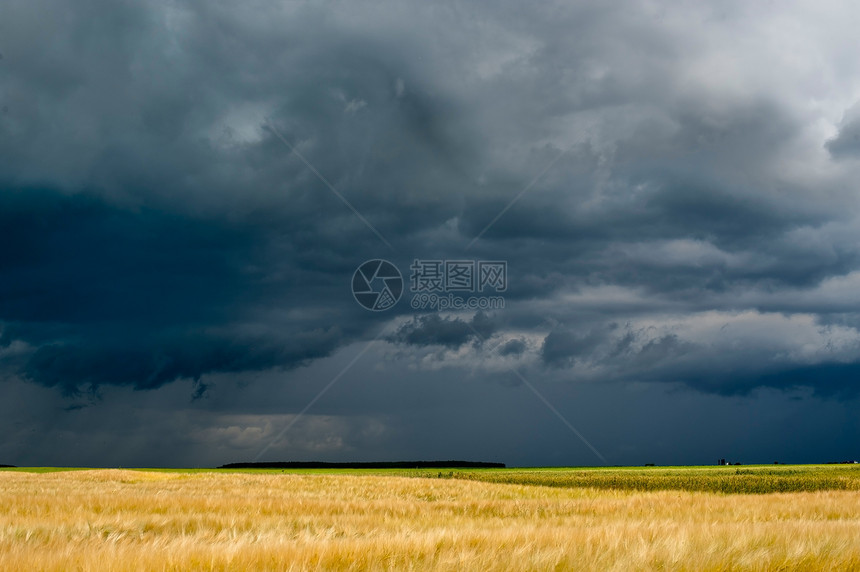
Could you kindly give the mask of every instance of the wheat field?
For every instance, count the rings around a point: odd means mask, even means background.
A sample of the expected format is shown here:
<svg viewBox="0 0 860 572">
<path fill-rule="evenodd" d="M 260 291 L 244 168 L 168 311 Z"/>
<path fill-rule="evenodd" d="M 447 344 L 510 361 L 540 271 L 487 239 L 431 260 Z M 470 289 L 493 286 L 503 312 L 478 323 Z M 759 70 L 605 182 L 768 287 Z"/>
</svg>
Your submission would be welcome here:
<svg viewBox="0 0 860 572">
<path fill-rule="evenodd" d="M 397 476 L 338 474 L 289 474 L 148 472 L 127 470 L 88 470 L 46 473 L 0 472 L 0 570 L 98 571 L 105 570 L 587 570 L 840 570 L 860 569 L 860 492 L 851 490 L 758 494 L 727 494 L 673 490 L 647 491 L 539 486 Z"/>
</svg>

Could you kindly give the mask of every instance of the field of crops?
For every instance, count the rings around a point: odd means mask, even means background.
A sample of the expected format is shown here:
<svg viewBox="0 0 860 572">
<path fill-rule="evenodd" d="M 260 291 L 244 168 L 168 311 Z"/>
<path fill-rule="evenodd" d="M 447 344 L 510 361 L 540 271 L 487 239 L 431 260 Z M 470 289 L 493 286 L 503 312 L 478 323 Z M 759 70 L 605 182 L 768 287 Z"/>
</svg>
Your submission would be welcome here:
<svg viewBox="0 0 860 572">
<path fill-rule="evenodd" d="M 860 569 L 860 468 L 852 466 L 783 467 L 743 467 L 610 469 L 517 469 L 466 471 L 198 471 L 150 470 L 0 471 L 0 570 L 386 570 L 683 570 Z M 773 489 L 803 491 L 736 495 L 736 490 L 764 493 L 769 482 Z"/>
<path fill-rule="evenodd" d="M 536 485 L 559 487 L 591 487 L 602 489 L 648 491 L 663 490 L 676 490 L 727 493 L 756 494 L 778 492 L 808 492 L 826 490 L 847 490 L 860 491 L 860 464 L 834 464 L 830 465 L 786 465 L 699 467 L 675 467 L 560 469 L 514 469 L 475 471 L 455 471 L 437 472 L 436 477 L 467 479 L 498 483 Z"/>
</svg>

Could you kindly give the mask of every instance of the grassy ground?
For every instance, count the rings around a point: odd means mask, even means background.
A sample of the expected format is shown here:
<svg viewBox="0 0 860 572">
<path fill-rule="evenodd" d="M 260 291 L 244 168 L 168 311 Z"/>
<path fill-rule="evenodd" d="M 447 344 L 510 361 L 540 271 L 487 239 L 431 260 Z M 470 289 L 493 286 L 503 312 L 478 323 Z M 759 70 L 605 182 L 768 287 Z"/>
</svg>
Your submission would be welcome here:
<svg viewBox="0 0 860 572">
<path fill-rule="evenodd" d="M 756 466 L 692 467 L 601 468 L 581 469 L 512 469 L 481 471 L 453 471 L 439 472 L 438 476 L 498 483 L 536 485 L 558 487 L 592 487 L 601 489 L 651 491 L 658 490 L 677 490 L 707 492 L 753 494 L 780 492 L 807 492 L 827 490 L 839 490 L 860 491 L 860 465 L 761 465 Z"/>
<path fill-rule="evenodd" d="M 94 470 L 42 472 L 0 471 L 0 570 L 248 570 L 392 570 L 415 569 L 456 570 L 681 570 L 860 569 L 860 494 L 857 468 L 841 466 L 779 467 L 528 470 L 438 471 L 374 471 L 375 475 L 345 471 L 242 472 Z M 747 488 L 761 492 L 759 478 L 808 478 L 821 490 L 766 494 L 736 494 L 666 489 L 666 485 L 724 491 L 723 482 L 751 479 Z M 531 484 L 508 484 L 486 480 L 530 480 Z M 625 477 L 636 485 L 609 487 Z"/>
<path fill-rule="evenodd" d="M 726 493 L 755 494 L 778 492 L 807 492 L 827 490 L 860 491 L 860 465 L 848 464 L 826 464 L 820 465 L 686 466 L 682 467 L 618 467 L 467 469 L 289 469 L 134 469 L 142 471 L 195 474 L 208 472 L 252 474 L 353 475 L 396 476 L 469 480 L 493 483 L 562 487 L 580 487 L 617 490 L 636 490 L 640 491 L 673 490 Z M 87 469 L 40 467 L 4 469 L 0 471 L 36 472 L 44 473 Z"/>
</svg>

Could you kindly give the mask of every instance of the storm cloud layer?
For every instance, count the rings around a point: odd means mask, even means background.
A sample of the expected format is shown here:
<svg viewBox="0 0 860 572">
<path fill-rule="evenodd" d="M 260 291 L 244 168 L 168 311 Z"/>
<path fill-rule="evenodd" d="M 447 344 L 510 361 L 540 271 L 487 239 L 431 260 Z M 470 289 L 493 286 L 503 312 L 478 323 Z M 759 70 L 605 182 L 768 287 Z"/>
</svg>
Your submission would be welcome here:
<svg viewBox="0 0 860 572">
<path fill-rule="evenodd" d="M 518 401 L 535 400 L 515 426 L 558 421 L 527 389 L 534 384 L 563 412 L 587 392 L 598 410 L 631 410 L 641 389 L 651 411 L 669 412 L 686 393 L 699 409 L 739 419 L 766 402 L 788 415 L 828 416 L 856 406 L 860 360 L 860 111 L 856 26 L 860 11 L 841 2 L 798 2 L 779 7 L 747 3 L 494 3 L 471 7 L 460 3 L 138 2 L 11 0 L 0 13 L 0 390 L 38 435 L 51 432 L 34 400 L 56 395 L 59 425 L 79 414 L 115 405 L 137 413 L 141 426 L 192 407 L 194 428 L 174 419 L 178 431 L 198 436 L 158 458 L 144 440 L 133 450 L 156 463 L 217 462 L 220 457 L 190 451 L 231 442 L 223 461 L 247 460 L 268 444 L 277 455 L 327 456 L 328 460 L 392 455 L 453 457 L 443 445 L 463 442 L 453 427 L 476 436 L 462 456 L 481 457 L 493 419 L 511 418 Z M 393 261 L 408 280 L 413 259 L 507 261 L 505 309 L 435 313 L 412 310 L 407 296 L 386 312 L 366 312 L 352 297 L 349 280 L 360 263 L 377 257 Z M 644 462 L 653 449 L 577 409 L 612 462 Z M 304 425 L 278 433 L 331 380 L 352 371 L 357 359 L 373 361 L 364 392 L 345 400 L 333 384 Z M 557 444 L 572 437 L 562 428 L 541 450 L 527 435 L 506 437 L 509 462 L 565 462 Z M 857 455 L 857 424 L 842 425 L 833 455 Z M 783 421 L 762 422 L 759 454 L 771 450 Z M 417 429 L 430 418 L 449 418 L 452 430 L 434 438 Z M 34 438 L 22 434 L 0 453 L 25 458 Z M 99 432 L 94 421 L 67 429 L 84 439 Z M 817 461 L 813 443 L 783 453 Z M 594 462 L 586 448 L 568 461 Z M 88 463 L 104 463 L 93 444 Z M 799 399 L 809 411 L 791 410 Z"/>
</svg>

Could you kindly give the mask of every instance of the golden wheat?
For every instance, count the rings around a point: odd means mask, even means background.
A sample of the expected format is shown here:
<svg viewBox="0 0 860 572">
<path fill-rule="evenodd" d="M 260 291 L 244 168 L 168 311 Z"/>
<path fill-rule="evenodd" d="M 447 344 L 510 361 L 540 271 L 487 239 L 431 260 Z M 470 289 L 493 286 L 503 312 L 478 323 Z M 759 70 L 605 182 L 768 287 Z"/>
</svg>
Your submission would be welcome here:
<svg viewBox="0 0 860 572">
<path fill-rule="evenodd" d="M 422 479 L 382 476 L 202 473 L 190 474 L 111 470 L 41 473 L 0 472 L 0 570 L 314 570 L 547 570 L 592 569 L 599 570 L 860 569 L 860 491 L 829 491 L 759 495 L 729 495 L 674 491 L 645 492 L 528 486 L 442 479 Z"/>
</svg>

